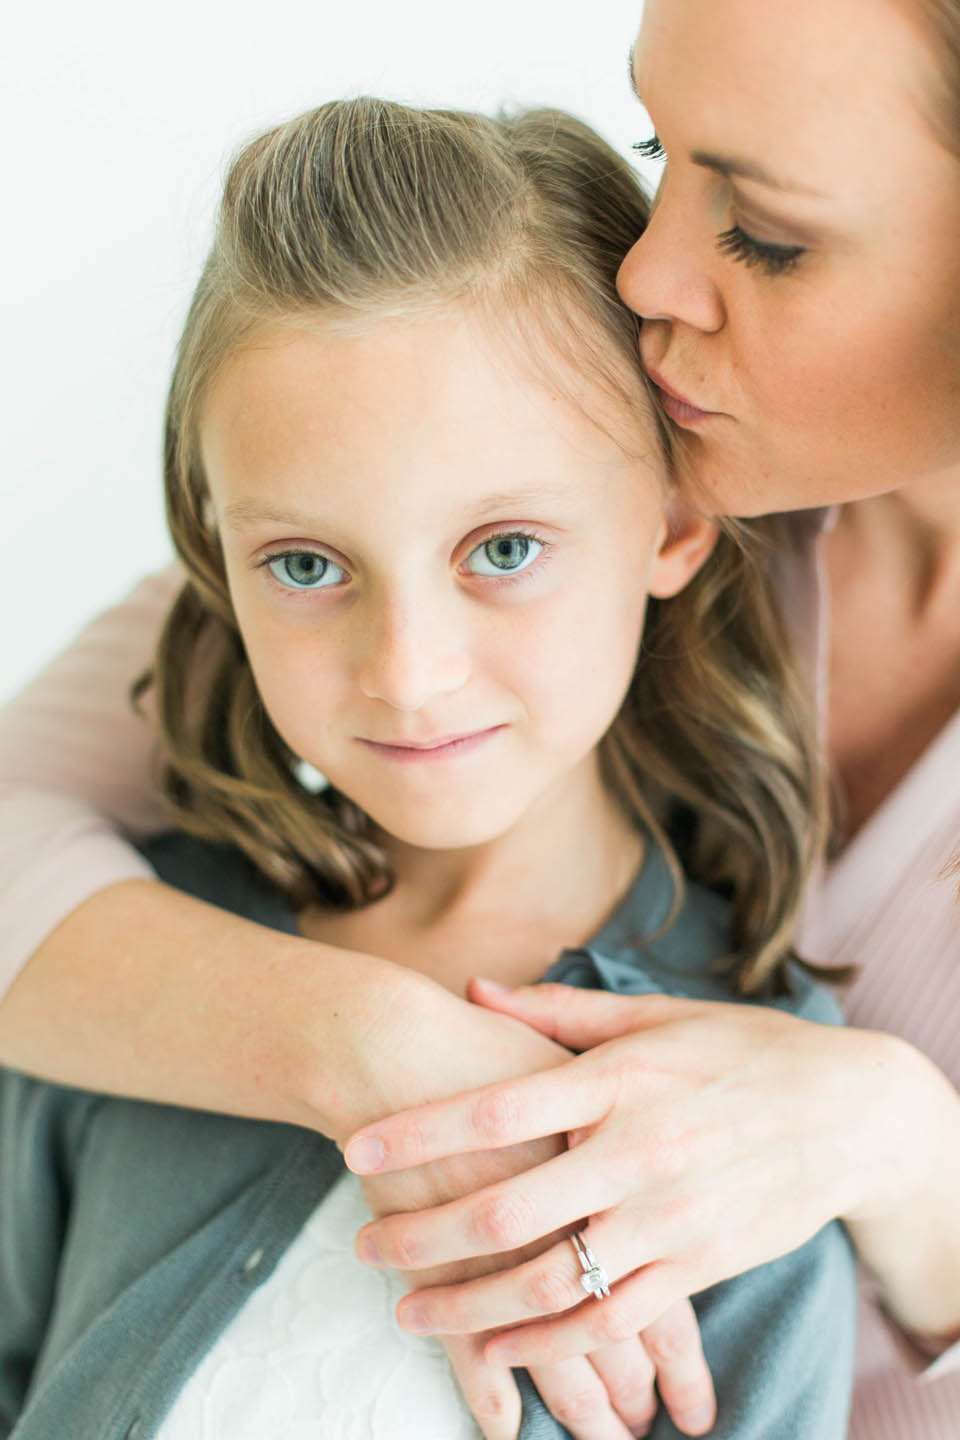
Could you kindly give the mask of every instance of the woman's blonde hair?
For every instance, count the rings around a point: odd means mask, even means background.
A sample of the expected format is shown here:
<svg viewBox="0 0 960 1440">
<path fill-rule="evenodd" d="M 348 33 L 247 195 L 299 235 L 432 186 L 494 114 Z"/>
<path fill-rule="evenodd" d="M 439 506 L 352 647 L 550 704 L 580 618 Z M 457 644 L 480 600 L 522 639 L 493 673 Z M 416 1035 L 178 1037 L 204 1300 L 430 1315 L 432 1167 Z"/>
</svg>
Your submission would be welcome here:
<svg viewBox="0 0 960 1440">
<path fill-rule="evenodd" d="M 318 315 L 350 324 L 461 301 L 507 317 L 536 315 L 541 344 L 605 385 L 636 417 L 635 431 L 651 446 L 651 403 L 638 362 L 636 321 L 617 299 L 614 280 L 621 260 L 646 223 L 648 203 L 630 167 L 585 125 L 560 111 L 538 110 L 492 118 L 461 112 L 416 110 L 372 98 L 326 104 L 258 137 L 240 152 L 229 170 L 215 239 L 189 311 L 170 388 L 165 435 L 166 505 L 172 536 L 190 577 L 169 614 L 152 671 L 138 685 L 156 689 L 166 798 L 180 829 L 238 846 L 296 902 L 359 906 L 384 893 L 393 881 L 366 815 L 335 789 L 312 795 L 295 778 L 296 761 L 260 701 L 232 608 L 198 447 L 198 417 L 206 389 L 224 360 L 266 325 Z M 679 596 L 650 603 L 641 652 L 628 696 L 599 748 L 604 779 L 629 814 L 664 843 L 681 897 L 682 872 L 665 832 L 681 809 L 690 822 L 684 860 L 689 874 L 731 895 L 739 984 L 753 993 L 780 971 L 821 830 L 822 800 L 813 726 L 766 562 L 764 526 L 721 537 L 709 561 Z"/>
</svg>

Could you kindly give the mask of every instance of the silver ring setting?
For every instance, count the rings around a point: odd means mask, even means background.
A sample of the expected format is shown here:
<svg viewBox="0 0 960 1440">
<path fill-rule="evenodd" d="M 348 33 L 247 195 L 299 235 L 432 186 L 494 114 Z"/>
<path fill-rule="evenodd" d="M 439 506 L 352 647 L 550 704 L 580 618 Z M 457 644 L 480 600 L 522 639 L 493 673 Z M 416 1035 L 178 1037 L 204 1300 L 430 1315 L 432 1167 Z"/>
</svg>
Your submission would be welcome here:
<svg viewBox="0 0 960 1440">
<path fill-rule="evenodd" d="M 598 1301 L 610 1296 L 609 1278 L 604 1268 L 598 1261 L 587 1241 L 581 1232 L 574 1232 L 570 1238 L 582 1270 L 580 1282 L 584 1290 Z"/>
</svg>

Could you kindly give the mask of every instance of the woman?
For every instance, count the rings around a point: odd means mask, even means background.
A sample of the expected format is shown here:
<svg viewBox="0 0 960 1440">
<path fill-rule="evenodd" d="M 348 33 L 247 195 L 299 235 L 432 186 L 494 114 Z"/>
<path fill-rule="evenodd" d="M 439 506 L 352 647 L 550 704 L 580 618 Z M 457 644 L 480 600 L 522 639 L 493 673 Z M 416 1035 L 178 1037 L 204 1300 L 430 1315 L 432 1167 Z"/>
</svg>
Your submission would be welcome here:
<svg viewBox="0 0 960 1440">
<path fill-rule="evenodd" d="M 653 222 L 621 267 L 620 294 L 643 318 L 641 356 L 685 440 L 693 476 L 718 506 L 738 513 L 851 499 L 815 545 L 832 602 L 826 729 L 837 787 L 836 855 L 810 905 L 805 950 L 814 960 L 863 968 L 847 997 L 852 1029 L 833 1048 L 748 1026 L 725 1036 L 721 1016 L 670 1014 L 535 992 L 483 997 L 575 1048 L 601 1046 L 544 1082 L 510 1091 L 513 1108 L 545 1118 L 501 1127 L 500 1142 L 542 1133 L 561 1112 L 566 1126 L 601 1124 L 582 1156 L 581 1182 L 630 1141 L 639 1151 L 682 1133 L 666 1182 L 633 1175 L 594 1193 L 609 1234 L 595 1231 L 601 1253 L 617 1257 L 624 1330 L 673 1297 L 756 1261 L 827 1214 L 843 1216 L 898 1332 L 885 1336 L 876 1310 L 866 1311 L 853 1434 L 954 1434 L 960 1381 L 912 1389 L 895 1346 L 941 1353 L 960 1333 L 960 1240 L 955 1202 L 960 1111 L 953 1086 L 960 1078 L 960 917 L 948 868 L 960 845 L 960 367 L 960 273 L 954 240 L 960 218 L 960 164 L 952 145 L 959 133 L 943 39 L 960 44 L 960 8 L 889 5 L 867 0 L 806 4 L 649 0 L 634 54 L 634 77 L 668 162 Z M 481 1291 L 410 1299 L 424 1328 L 449 1329 L 452 1301 L 476 1323 L 506 1325 L 529 1316 L 509 1274 Z M 487 1352 L 503 1359 L 556 1358 L 598 1332 L 599 1316 L 590 1315 L 506 1337 Z M 466 1252 L 455 1213 L 443 1225 L 384 1223 L 365 1237 L 389 1261 L 396 1231 L 431 1263 Z M 568 1219 L 547 1166 L 534 1187 L 502 1186 L 496 1195 L 507 1210 L 525 1201 L 524 1240 Z M 642 1082 L 615 1099 L 607 1075 L 659 1060 L 682 1069 L 653 1119 Z M 471 1146 L 464 1107 L 449 1107 L 428 1157 Z M 739 1054 L 730 1100 L 696 1070 L 705 1046 L 717 1046 L 720 1072 Z M 367 1133 L 387 1143 L 392 1165 L 405 1158 L 402 1120 Z M 635 1217 L 668 1204 L 671 1194 L 688 1213 L 656 1225 Z M 735 1125 L 748 1115 L 757 1131 L 739 1140 Z M 880 1039 L 880 1029 L 907 1036 L 913 1047 Z M 801 1150 L 797 1169 L 781 1154 L 786 1145 Z M 722 1155 L 705 1153 L 720 1128 Z M 960 1360 L 943 1354 L 939 1374 Z"/>
<path fill-rule="evenodd" d="M 902 1351 L 941 1353 L 960 1330 L 960 1242 L 954 1202 L 960 1146 L 956 1028 L 960 920 L 953 908 L 954 883 L 936 880 L 960 840 L 957 781 L 960 565 L 960 270 L 951 245 L 960 214 L 951 60 L 960 47 L 960 7 L 884 0 L 729 0 L 649 0 L 636 50 L 636 81 L 671 162 L 651 228 L 623 266 L 621 293 L 644 317 L 643 358 L 686 436 L 693 475 L 723 508 L 743 514 L 852 501 L 818 546 L 833 594 L 828 738 L 842 802 L 838 856 L 810 906 L 811 957 L 866 967 L 851 994 L 853 1028 L 823 1041 L 794 1022 L 666 1001 L 653 1005 L 555 993 L 486 999 L 537 1024 L 573 1047 L 601 1047 L 535 1083 L 535 1107 L 553 1130 L 604 1123 L 570 1158 L 568 1195 L 582 1196 L 603 1155 L 629 1145 L 645 1164 L 642 1178 L 625 1173 L 592 1208 L 611 1211 L 603 1263 L 619 1284 L 583 1321 L 555 1320 L 528 1332 L 525 1344 L 582 1353 L 676 1306 L 679 1298 L 796 1245 L 829 1217 L 843 1216 L 895 1322 L 889 1343 L 873 1315 L 854 1406 L 853 1435 L 947 1435 L 960 1395 L 956 1378 L 913 1387 Z M 402 1098 L 381 1057 L 363 1046 L 366 1018 L 348 1010 L 321 1048 L 312 1014 L 338 1003 L 336 963 L 299 974 L 283 1006 L 263 992 L 262 956 L 281 957 L 279 944 L 162 889 L 124 858 L 77 880 L 60 925 L 40 941 L 0 1012 L 0 1042 L 7 1062 L 81 1084 L 322 1126 L 332 1103 L 345 1130 Z M 462 1329 L 524 1319 L 522 1284 L 508 1273 L 462 1314 Z M 399 983 L 369 961 L 379 981 L 376 1022 L 416 1054 L 436 1039 L 425 1015 L 414 1038 L 388 988 Z M 419 1239 L 423 1264 L 470 1252 L 458 1229 L 402 1222 L 401 1240 Z M 56 846 L 70 825 L 96 824 L 88 808 L 53 795 L 40 841 Z M 576 1200 L 546 1205 L 528 1183 L 524 1234 L 567 1222 Z M 432 1302 L 407 1301 L 406 1316 L 423 1327 L 453 1328 L 437 1291 Z M 658 1059 L 662 1104 L 651 1112 L 647 1090 L 618 1083 Z M 802 617 L 807 526 L 784 574 Z M 153 1013 L 154 975 L 171 955 L 184 966 Z M 243 1022 L 251 1000 L 263 1006 L 263 1029 L 252 1037 Z M 371 1236 L 389 1262 L 399 1222 Z M 357 1077 L 333 1096 L 325 1067 Z M 524 1360 L 514 1336 L 487 1354 Z M 475 1144 L 455 1119 L 452 1148 Z M 671 1216 L 671 1226 L 636 1223 L 646 1213 Z M 147 648 L 134 640 L 129 673 Z"/>
</svg>

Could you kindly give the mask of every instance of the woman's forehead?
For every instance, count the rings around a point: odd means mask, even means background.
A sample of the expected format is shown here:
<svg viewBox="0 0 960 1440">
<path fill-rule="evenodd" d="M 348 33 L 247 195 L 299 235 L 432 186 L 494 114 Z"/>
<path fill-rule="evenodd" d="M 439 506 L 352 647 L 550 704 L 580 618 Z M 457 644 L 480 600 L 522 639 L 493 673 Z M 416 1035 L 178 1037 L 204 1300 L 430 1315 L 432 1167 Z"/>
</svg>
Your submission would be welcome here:
<svg viewBox="0 0 960 1440">
<path fill-rule="evenodd" d="M 684 145 L 712 153 L 732 154 L 765 170 L 788 188 L 835 190 L 838 177 L 884 165 L 884 152 L 900 138 L 933 140 L 929 111 L 941 77 L 931 35 L 918 7 L 904 0 L 723 0 L 646 0 L 641 28 L 633 51 L 633 82 L 669 148 L 672 129 Z"/>
</svg>

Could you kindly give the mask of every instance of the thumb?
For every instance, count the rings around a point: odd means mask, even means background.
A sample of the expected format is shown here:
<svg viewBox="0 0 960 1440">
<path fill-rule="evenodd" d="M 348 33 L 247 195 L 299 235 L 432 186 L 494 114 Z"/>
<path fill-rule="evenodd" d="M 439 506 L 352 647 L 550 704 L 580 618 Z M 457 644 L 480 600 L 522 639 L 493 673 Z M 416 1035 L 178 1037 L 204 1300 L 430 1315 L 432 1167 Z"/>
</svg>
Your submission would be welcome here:
<svg viewBox="0 0 960 1440">
<path fill-rule="evenodd" d="M 472 1002 L 522 1021 L 570 1049 L 582 1051 L 627 1034 L 657 1026 L 701 1008 L 699 1002 L 659 994 L 628 996 L 555 983 L 512 988 L 481 977 L 469 980 L 467 995 Z"/>
</svg>

